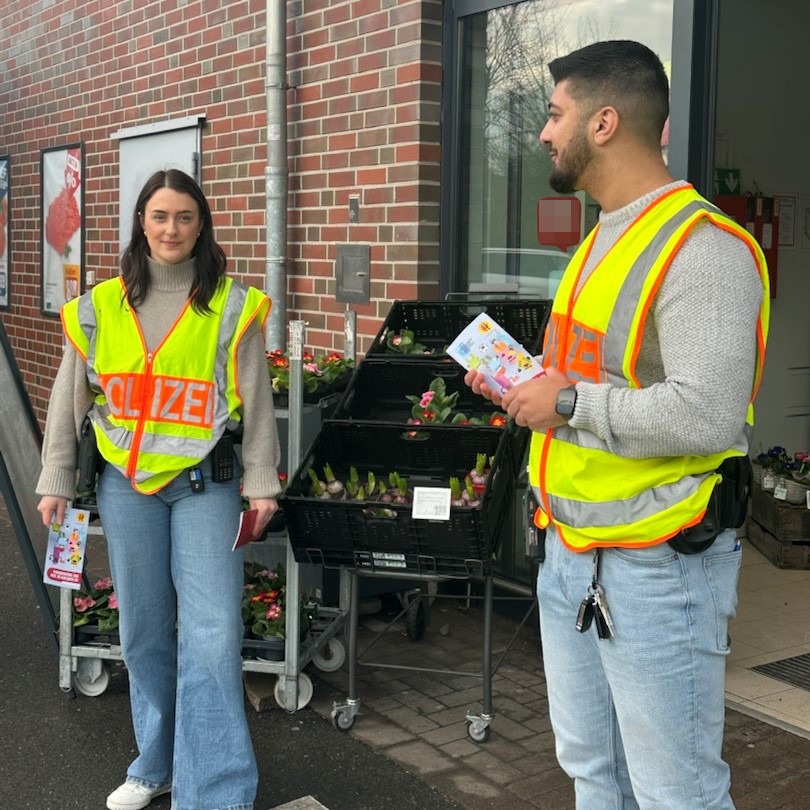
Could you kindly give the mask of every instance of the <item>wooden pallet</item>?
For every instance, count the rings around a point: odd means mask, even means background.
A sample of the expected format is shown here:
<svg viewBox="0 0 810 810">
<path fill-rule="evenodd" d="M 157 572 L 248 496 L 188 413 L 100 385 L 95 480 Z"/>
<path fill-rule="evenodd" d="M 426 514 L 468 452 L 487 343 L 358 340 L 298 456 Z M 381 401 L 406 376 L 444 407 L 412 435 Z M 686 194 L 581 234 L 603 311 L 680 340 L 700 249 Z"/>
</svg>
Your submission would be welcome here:
<svg viewBox="0 0 810 810">
<path fill-rule="evenodd" d="M 759 486 L 755 485 L 752 492 L 752 498 L 749 511 L 749 518 L 753 519 L 761 527 L 779 540 L 790 541 L 805 541 L 810 542 L 810 510 L 803 505 L 794 505 L 775 499 L 770 491 L 765 491 Z"/>
<path fill-rule="evenodd" d="M 778 538 L 764 528 L 753 518 L 749 517 L 746 522 L 746 536 L 750 543 L 778 568 L 798 570 L 810 570 L 810 539 L 804 539 L 786 540 Z"/>
</svg>

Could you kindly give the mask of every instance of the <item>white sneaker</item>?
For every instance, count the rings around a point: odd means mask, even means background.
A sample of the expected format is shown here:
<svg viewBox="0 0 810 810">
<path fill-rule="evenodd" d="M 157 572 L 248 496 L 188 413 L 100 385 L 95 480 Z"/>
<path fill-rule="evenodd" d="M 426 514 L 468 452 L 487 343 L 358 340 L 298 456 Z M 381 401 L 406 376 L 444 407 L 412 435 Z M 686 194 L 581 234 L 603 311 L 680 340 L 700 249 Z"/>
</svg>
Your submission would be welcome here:
<svg viewBox="0 0 810 810">
<path fill-rule="evenodd" d="M 154 798 L 171 792 L 171 785 L 166 785 L 155 788 L 150 788 L 134 782 L 125 782 L 110 794 L 107 799 L 107 810 L 141 810 L 149 805 Z"/>
</svg>

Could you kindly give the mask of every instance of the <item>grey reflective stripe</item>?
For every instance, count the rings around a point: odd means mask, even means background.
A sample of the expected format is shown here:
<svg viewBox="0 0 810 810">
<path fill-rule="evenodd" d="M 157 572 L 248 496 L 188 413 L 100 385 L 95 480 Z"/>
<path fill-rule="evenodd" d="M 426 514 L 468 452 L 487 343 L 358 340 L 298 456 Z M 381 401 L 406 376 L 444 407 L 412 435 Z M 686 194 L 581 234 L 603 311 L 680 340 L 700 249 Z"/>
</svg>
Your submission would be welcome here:
<svg viewBox="0 0 810 810">
<path fill-rule="evenodd" d="M 79 298 L 78 309 L 79 326 L 88 339 L 89 343 L 86 362 L 86 369 L 89 385 L 94 391 L 100 391 L 101 387 L 95 370 L 96 330 L 97 325 L 95 309 L 93 304 L 91 292 Z"/>
<path fill-rule="evenodd" d="M 222 314 L 218 339 L 218 347 L 215 368 L 217 386 L 214 415 L 214 435 L 219 435 L 227 426 L 230 414 L 227 392 L 228 377 L 227 376 L 228 350 L 236 331 L 247 296 L 247 291 L 242 285 L 232 282 L 225 303 Z"/>
<path fill-rule="evenodd" d="M 139 447 L 139 453 L 163 454 L 194 459 L 203 459 L 211 452 L 220 435 L 215 432 L 217 439 L 206 440 L 184 437 L 152 434 L 143 432 Z"/>
<path fill-rule="evenodd" d="M 691 496 L 709 475 L 705 474 L 698 476 L 688 476 L 675 483 L 658 487 L 653 490 L 644 491 L 629 499 L 606 502 L 588 502 L 571 500 L 549 495 L 549 505 L 556 521 L 580 528 L 628 525 L 660 513 L 665 509 Z"/>
<path fill-rule="evenodd" d="M 677 482 L 644 491 L 630 499 L 600 502 L 589 502 L 574 500 L 548 494 L 550 510 L 555 520 L 578 528 L 628 525 L 656 515 L 693 495 L 704 480 L 708 477 L 708 473 L 685 476 Z M 579 434 L 576 442 L 577 446 L 601 449 L 603 445 L 598 439 L 591 441 L 592 433 L 567 428 L 554 428 L 554 437 L 571 442 L 575 434 Z M 730 449 L 741 456 L 748 453 L 753 429 L 746 424 Z"/>
<path fill-rule="evenodd" d="M 617 299 L 621 303 L 615 307 L 611 315 L 605 335 L 604 354 L 604 364 L 608 372 L 608 383 L 618 387 L 627 387 L 628 383 L 622 373 L 624 358 L 631 327 L 644 284 L 651 268 L 660 256 L 666 244 L 676 231 L 696 213 L 702 210 L 716 211 L 700 200 L 694 200 L 676 213 L 662 225 L 651 241 L 640 253 L 627 275 Z"/>
</svg>

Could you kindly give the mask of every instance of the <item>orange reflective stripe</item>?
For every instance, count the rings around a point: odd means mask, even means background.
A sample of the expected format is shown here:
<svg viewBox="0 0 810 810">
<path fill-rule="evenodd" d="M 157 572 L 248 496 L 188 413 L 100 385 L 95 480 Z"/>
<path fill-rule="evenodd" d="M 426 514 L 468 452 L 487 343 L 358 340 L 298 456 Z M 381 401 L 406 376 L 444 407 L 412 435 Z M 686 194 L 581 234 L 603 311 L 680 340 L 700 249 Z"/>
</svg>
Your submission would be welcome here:
<svg viewBox="0 0 810 810">
<path fill-rule="evenodd" d="M 150 379 L 149 393 L 145 396 L 146 374 L 113 374 L 99 376 L 112 416 L 121 419 L 137 419 L 141 418 L 144 402 L 146 406 L 147 419 L 154 422 L 208 428 L 212 428 L 214 420 L 215 385 L 212 381 L 174 377 L 166 375 L 157 375 Z"/>
<path fill-rule="evenodd" d="M 117 418 L 137 419 L 140 415 L 143 396 L 144 374 L 114 374 L 112 375 L 99 375 L 99 381 L 104 391 L 111 414 Z"/>
<path fill-rule="evenodd" d="M 189 425 L 208 428 L 213 427 L 214 394 L 215 386 L 211 381 L 176 378 L 165 376 L 155 376 L 149 419 L 155 421 Z"/>
<path fill-rule="evenodd" d="M 602 382 L 603 355 L 605 335 L 578 322 L 571 322 L 571 328 L 572 344 L 569 350 L 569 358 L 566 366 L 561 364 L 560 368 L 566 372 L 570 378 L 595 383 Z"/>
</svg>

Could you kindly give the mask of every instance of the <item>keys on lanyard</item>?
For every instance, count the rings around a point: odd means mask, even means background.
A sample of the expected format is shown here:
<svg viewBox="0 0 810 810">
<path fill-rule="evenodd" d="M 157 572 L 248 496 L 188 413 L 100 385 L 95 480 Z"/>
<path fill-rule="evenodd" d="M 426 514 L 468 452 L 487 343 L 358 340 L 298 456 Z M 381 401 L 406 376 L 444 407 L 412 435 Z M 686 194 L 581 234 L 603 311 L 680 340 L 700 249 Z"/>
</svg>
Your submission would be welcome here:
<svg viewBox="0 0 810 810">
<path fill-rule="evenodd" d="M 615 635 L 615 629 L 609 611 L 605 592 L 598 580 L 599 548 L 594 551 L 592 582 L 588 589 L 588 593 L 580 605 L 576 621 L 576 628 L 578 632 L 584 633 L 590 628 L 591 624 L 595 623 L 599 640 L 609 639 Z"/>
</svg>

